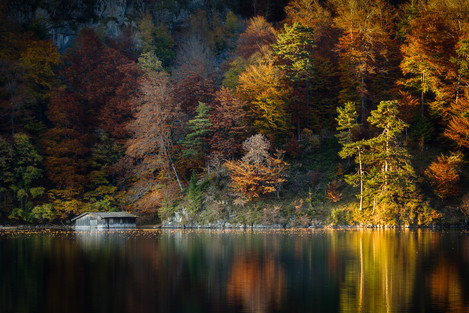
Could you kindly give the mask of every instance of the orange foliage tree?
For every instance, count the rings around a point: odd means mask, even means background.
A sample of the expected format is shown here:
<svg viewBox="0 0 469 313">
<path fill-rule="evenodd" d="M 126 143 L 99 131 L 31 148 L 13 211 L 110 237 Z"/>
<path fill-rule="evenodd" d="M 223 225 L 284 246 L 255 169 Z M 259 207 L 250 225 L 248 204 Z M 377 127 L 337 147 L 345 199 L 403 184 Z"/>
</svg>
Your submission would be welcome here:
<svg viewBox="0 0 469 313">
<path fill-rule="evenodd" d="M 452 103 L 450 109 L 451 118 L 449 121 L 447 128 L 444 133 L 445 136 L 456 142 L 457 145 L 461 147 L 469 148 L 469 70 L 469 39 L 461 39 L 457 46 L 457 57 L 452 59 L 452 62 L 457 65 L 458 69 L 457 74 L 457 83 L 456 98 Z"/>
<path fill-rule="evenodd" d="M 225 163 L 231 174 L 232 185 L 232 189 L 243 198 L 247 200 L 251 200 L 265 194 L 276 192 L 278 198 L 281 186 L 286 180 L 284 176 L 286 168 L 288 164 L 283 160 L 281 151 L 277 151 L 276 155 L 273 157 L 269 155 L 268 151 L 270 144 L 266 138 L 262 134 L 257 134 L 247 139 L 243 144 L 243 148 L 246 152 L 245 156 L 240 160 L 236 161 L 228 161 Z"/>
<path fill-rule="evenodd" d="M 453 153 L 448 156 L 442 155 L 438 156 L 437 160 L 433 162 L 425 172 L 425 175 L 429 178 L 435 193 L 440 198 L 445 198 L 458 195 L 460 191 L 459 184 L 460 175 L 463 156 L 461 152 L 457 153 Z"/>
<path fill-rule="evenodd" d="M 235 54 L 245 59 L 249 59 L 253 54 L 261 50 L 262 47 L 270 45 L 275 42 L 276 32 L 274 28 L 264 17 L 260 16 L 255 16 L 248 21 L 247 27 L 245 31 L 240 36 L 238 40 L 236 49 Z"/>
<path fill-rule="evenodd" d="M 401 47 L 403 59 L 400 65 L 402 72 L 405 76 L 399 83 L 408 90 L 418 93 L 420 99 L 421 113 L 422 117 L 424 113 L 425 104 L 429 105 L 432 112 L 447 118 L 450 103 L 454 100 L 456 84 L 454 84 L 456 68 L 450 59 L 455 56 L 455 48 L 457 41 L 457 36 L 454 36 L 454 31 L 449 22 L 438 11 L 431 11 L 423 13 L 419 16 L 409 21 L 410 30 L 406 37 L 406 42 Z"/>
<path fill-rule="evenodd" d="M 367 104 L 373 97 L 375 91 L 389 88 L 384 82 L 389 79 L 389 71 L 391 67 L 389 62 L 395 45 L 393 41 L 393 22 L 395 18 L 393 7 L 385 0 L 370 1 L 366 0 L 331 0 L 337 13 L 335 24 L 341 29 L 343 33 L 339 40 L 337 47 L 339 51 L 339 65 L 341 73 L 342 90 L 340 96 L 342 102 L 360 100 L 361 122 L 364 123 L 368 111 Z M 381 85 L 373 91 L 370 87 L 377 76 Z"/>
<path fill-rule="evenodd" d="M 455 142 L 458 146 L 462 147 L 469 148 L 469 101 L 465 98 L 460 98 L 458 102 L 453 104 L 452 107 L 454 116 L 450 120 L 446 129 L 444 135 Z"/>
</svg>

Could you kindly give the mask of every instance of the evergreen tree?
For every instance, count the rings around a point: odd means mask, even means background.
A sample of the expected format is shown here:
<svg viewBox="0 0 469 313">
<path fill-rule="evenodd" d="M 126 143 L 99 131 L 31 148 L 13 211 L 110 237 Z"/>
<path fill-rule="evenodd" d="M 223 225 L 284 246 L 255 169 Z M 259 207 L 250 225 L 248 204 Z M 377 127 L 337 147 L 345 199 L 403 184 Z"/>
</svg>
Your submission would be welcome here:
<svg viewBox="0 0 469 313">
<path fill-rule="evenodd" d="M 184 148 L 183 153 L 183 157 L 188 158 L 196 159 L 200 159 L 206 154 L 204 153 L 207 149 L 206 141 L 209 135 L 212 130 L 210 128 L 212 124 L 209 119 L 209 115 L 210 107 L 203 102 L 199 102 L 199 104 L 196 110 L 196 116 L 192 119 L 188 121 L 188 124 L 190 131 L 186 136 L 182 144 Z"/>
<path fill-rule="evenodd" d="M 274 55 L 277 59 L 276 62 L 279 67 L 284 70 L 288 79 L 295 83 L 296 89 L 304 89 L 304 100 L 300 99 L 293 101 L 293 105 L 290 110 L 296 123 L 298 136 L 299 137 L 302 122 L 306 118 L 306 127 L 307 121 L 310 92 L 310 81 L 313 74 L 313 50 L 315 46 L 314 41 L 313 31 L 311 27 L 305 27 L 298 23 L 295 23 L 291 26 L 284 24 L 284 32 L 278 34 L 276 43 L 272 45 Z M 306 109 L 304 106 L 306 103 Z"/>
<path fill-rule="evenodd" d="M 410 162 L 410 157 L 405 147 L 401 146 L 400 137 L 407 124 L 398 118 L 398 101 L 381 101 L 376 110 L 372 111 L 368 119 L 369 124 L 383 130 L 372 138 L 354 141 L 352 130 L 357 127 L 356 121 L 358 114 L 355 110 L 353 103 L 347 103 L 344 108 L 338 108 L 339 117 L 338 118 L 339 141 L 343 147 L 339 154 L 342 158 L 354 157 L 360 168 L 356 174 L 350 174 L 346 176 L 346 181 L 353 186 L 360 184 L 360 211 L 366 206 L 372 206 L 374 222 L 380 224 L 416 224 L 429 223 L 436 215 L 423 204 L 417 190 L 415 172 Z"/>
<path fill-rule="evenodd" d="M 360 202 L 360 210 L 364 209 L 363 208 L 364 178 L 363 155 L 365 146 L 364 145 L 365 141 L 362 140 L 358 141 L 354 141 L 353 130 L 357 129 L 360 125 L 357 123 L 358 115 L 353 102 L 347 102 L 343 108 L 339 107 L 337 109 L 338 114 L 337 121 L 338 125 L 337 129 L 340 133 L 336 135 L 339 141 L 342 146 L 342 150 L 338 153 L 341 158 L 347 158 L 350 164 L 350 157 L 356 157 L 356 161 L 358 164 L 358 171 L 353 174 L 349 174 L 345 176 L 346 181 L 353 186 L 360 185 L 360 192 L 359 196 Z"/>
<path fill-rule="evenodd" d="M 284 32 L 278 34 L 276 43 L 272 45 L 274 54 L 278 59 L 277 61 L 280 68 L 284 69 L 291 80 L 295 81 L 307 81 L 313 73 L 313 50 L 315 46 L 313 36 L 313 31 L 311 27 L 305 27 L 298 23 L 295 23 L 291 26 L 284 24 Z"/>
<path fill-rule="evenodd" d="M 400 137 L 407 124 L 398 118 L 398 105 L 397 101 L 381 101 L 376 110 L 372 111 L 368 119 L 369 123 L 377 128 L 382 129 L 381 133 L 365 142 L 368 147 L 368 151 L 364 156 L 364 162 L 372 169 L 366 174 L 364 190 L 365 195 L 373 204 L 373 212 L 377 214 L 377 222 L 387 224 L 410 223 L 414 223 L 418 214 L 418 210 L 424 208 L 420 202 L 415 181 L 416 177 L 415 172 L 410 162 L 410 157 L 405 147 L 401 146 Z"/>
</svg>

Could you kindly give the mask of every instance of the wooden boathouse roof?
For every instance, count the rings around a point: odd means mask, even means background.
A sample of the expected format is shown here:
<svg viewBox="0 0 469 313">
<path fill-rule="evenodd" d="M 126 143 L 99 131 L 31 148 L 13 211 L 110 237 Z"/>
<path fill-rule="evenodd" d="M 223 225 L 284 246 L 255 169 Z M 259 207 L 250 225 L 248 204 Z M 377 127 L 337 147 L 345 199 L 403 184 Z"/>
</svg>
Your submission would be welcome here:
<svg viewBox="0 0 469 313">
<path fill-rule="evenodd" d="M 104 219 L 115 218 L 137 218 L 137 216 L 126 212 L 86 212 L 70 220 L 72 221 L 72 222 L 78 219 L 87 215 L 89 215 L 97 217 Z"/>
</svg>

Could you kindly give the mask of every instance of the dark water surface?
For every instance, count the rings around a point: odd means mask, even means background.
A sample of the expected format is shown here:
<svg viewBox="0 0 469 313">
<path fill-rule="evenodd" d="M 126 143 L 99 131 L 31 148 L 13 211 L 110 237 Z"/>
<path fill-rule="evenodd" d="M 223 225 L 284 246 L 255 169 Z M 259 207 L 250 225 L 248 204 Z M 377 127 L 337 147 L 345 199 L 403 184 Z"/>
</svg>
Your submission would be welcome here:
<svg viewBox="0 0 469 313">
<path fill-rule="evenodd" d="M 279 312 L 469 312 L 469 233 L 465 231 L 400 230 L 316 231 L 154 231 L 139 230 L 133 231 L 96 232 L 34 231 L 0 231 L 0 312 Z"/>
</svg>

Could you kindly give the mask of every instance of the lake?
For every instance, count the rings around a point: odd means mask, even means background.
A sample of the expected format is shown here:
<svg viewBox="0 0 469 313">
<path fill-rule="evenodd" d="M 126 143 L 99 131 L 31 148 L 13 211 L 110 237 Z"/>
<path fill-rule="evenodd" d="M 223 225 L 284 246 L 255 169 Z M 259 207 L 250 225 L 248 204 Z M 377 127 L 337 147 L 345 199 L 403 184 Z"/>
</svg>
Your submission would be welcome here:
<svg viewBox="0 0 469 313">
<path fill-rule="evenodd" d="M 243 231 L 196 231 L 144 230 L 122 231 L 4 231 L 0 232 L 0 312 L 236 312 L 469 312 L 469 233 L 463 230 L 453 231 L 415 230 L 351 230 Z"/>
</svg>

